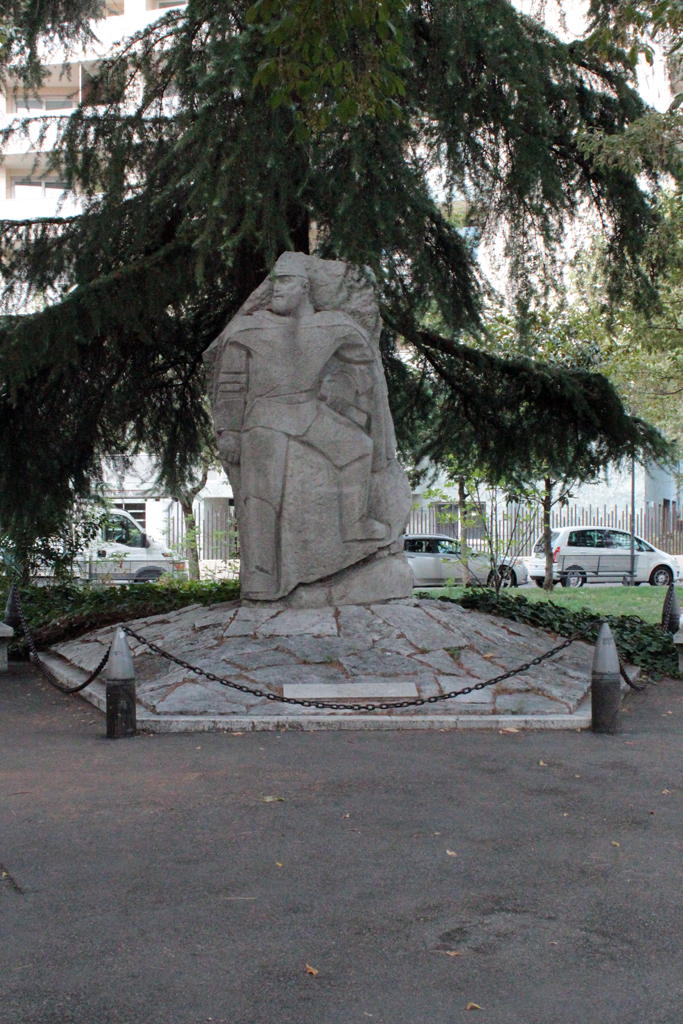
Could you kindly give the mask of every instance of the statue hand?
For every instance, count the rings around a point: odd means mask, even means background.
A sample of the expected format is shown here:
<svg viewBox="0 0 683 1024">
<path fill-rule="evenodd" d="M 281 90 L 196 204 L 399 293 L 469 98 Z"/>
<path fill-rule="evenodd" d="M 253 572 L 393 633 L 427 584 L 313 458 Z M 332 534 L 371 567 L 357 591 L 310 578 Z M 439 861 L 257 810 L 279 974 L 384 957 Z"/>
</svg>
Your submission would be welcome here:
<svg viewBox="0 0 683 1024">
<path fill-rule="evenodd" d="M 241 455 L 241 439 L 239 434 L 233 431 L 227 432 L 221 433 L 218 437 L 218 448 L 222 460 L 230 464 L 239 464 Z"/>
</svg>

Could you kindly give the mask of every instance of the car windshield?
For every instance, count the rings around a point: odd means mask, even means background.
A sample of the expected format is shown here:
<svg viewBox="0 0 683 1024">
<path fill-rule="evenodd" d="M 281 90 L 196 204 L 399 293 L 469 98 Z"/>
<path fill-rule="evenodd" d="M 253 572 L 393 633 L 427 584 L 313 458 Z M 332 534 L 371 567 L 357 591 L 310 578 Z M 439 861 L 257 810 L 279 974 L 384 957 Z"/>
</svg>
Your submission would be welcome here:
<svg viewBox="0 0 683 1024">
<path fill-rule="evenodd" d="M 122 516 L 111 516 L 108 521 L 104 524 L 103 531 L 103 536 L 105 541 L 110 543 L 119 544 L 123 546 L 140 548 L 144 546 L 143 535 L 141 531 L 128 519 Z"/>
<path fill-rule="evenodd" d="M 539 555 L 543 555 L 544 551 L 544 540 L 542 536 L 535 544 L 533 549 L 535 554 Z M 551 548 L 555 543 L 559 535 L 559 531 L 551 532 Z"/>
</svg>

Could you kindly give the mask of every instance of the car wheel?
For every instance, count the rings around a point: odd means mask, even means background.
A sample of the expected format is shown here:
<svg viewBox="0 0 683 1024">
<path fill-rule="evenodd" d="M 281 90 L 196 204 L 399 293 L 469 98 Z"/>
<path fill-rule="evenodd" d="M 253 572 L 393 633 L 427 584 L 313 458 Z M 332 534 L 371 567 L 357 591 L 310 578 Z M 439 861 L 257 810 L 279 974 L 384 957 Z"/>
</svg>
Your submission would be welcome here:
<svg viewBox="0 0 683 1024">
<path fill-rule="evenodd" d="M 673 572 L 666 566 L 660 565 L 655 568 L 650 575 L 649 582 L 651 586 L 668 587 L 673 581 Z"/>
<path fill-rule="evenodd" d="M 572 566 L 563 573 L 561 581 L 562 586 L 566 588 L 580 588 L 585 584 L 586 580 L 585 572 L 578 566 Z"/>
<path fill-rule="evenodd" d="M 498 570 L 498 575 L 500 579 L 500 587 L 502 588 L 517 587 L 517 578 L 513 569 L 509 566 L 501 565 Z M 488 574 L 487 584 L 492 587 L 495 583 L 495 578 L 496 574 L 493 570 Z"/>
<path fill-rule="evenodd" d="M 151 582 L 155 582 L 164 574 L 164 570 L 156 567 L 146 567 L 137 572 L 134 578 L 134 582 L 138 583 Z"/>
<path fill-rule="evenodd" d="M 501 581 L 501 587 L 506 588 L 518 586 L 517 576 L 514 570 L 509 566 L 501 565 L 498 570 Z"/>
</svg>

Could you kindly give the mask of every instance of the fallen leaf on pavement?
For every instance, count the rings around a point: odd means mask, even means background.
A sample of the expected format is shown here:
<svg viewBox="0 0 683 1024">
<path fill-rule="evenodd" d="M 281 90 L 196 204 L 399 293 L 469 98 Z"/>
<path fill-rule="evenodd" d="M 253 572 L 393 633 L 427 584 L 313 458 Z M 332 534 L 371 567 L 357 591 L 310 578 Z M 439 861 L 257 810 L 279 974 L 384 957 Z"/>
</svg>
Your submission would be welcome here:
<svg viewBox="0 0 683 1024">
<path fill-rule="evenodd" d="M 343 815 L 344 820 L 345 819 L 347 819 L 351 816 L 348 814 L 349 813 Z"/>
<path fill-rule="evenodd" d="M 519 729 L 512 727 L 507 727 L 500 730 L 499 729 L 500 734 L 507 734 L 518 733 Z"/>
<path fill-rule="evenodd" d="M 612 841 L 612 845 L 615 847 L 619 847 L 620 845 L 620 843 L 615 841 Z"/>
<path fill-rule="evenodd" d="M 479 1010 L 483 1009 L 481 1006 L 473 1002 L 468 1002 L 468 1003 L 465 1009 L 468 1010 Z"/>
<path fill-rule="evenodd" d="M 453 957 L 456 957 L 464 955 L 464 951 L 445 951 L 446 955 Z"/>
<path fill-rule="evenodd" d="M 671 792 L 667 789 L 664 789 L 662 792 L 663 795 L 667 795 Z"/>
<path fill-rule="evenodd" d="M 454 851 L 447 849 L 447 855 L 454 857 L 458 856 L 456 855 L 458 854 Z"/>
<path fill-rule="evenodd" d="M 284 798 L 280 796 L 265 796 L 261 799 L 266 803 L 277 802 L 284 802 Z"/>
<path fill-rule="evenodd" d="M 313 976 L 317 976 L 319 974 L 319 970 L 312 967 L 307 963 L 306 964 L 306 972 L 311 975 Z"/>
<path fill-rule="evenodd" d="M 543 766 L 547 766 L 546 763 L 541 760 L 538 761 L 539 765 Z"/>
<path fill-rule="evenodd" d="M 242 736 L 245 734 L 242 732 L 232 732 L 231 735 L 234 736 Z"/>
<path fill-rule="evenodd" d="M 280 862 L 275 861 L 276 865 L 276 866 L 281 867 L 284 865 Z"/>
</svg>

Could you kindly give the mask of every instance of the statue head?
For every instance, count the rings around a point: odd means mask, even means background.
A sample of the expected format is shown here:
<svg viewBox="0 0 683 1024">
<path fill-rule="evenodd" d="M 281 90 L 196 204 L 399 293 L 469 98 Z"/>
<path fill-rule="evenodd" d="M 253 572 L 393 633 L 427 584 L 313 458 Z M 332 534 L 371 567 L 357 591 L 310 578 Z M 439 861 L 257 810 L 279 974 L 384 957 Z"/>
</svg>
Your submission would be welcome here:
<svg viewBox="0 0 683 1024">
<path fill-rule="evenodd" d="M 280 315 L 291 315 L 300 310 L 302 306 L 307 310 L 311 307 L 309 295 L 310 291 L 310 280 L 308 272 L 306 255 L 302 253 L 286 252 L 279 257 L 272 271 L 273 289 L 271 304 L 272 311 Z"/>
</svg>

